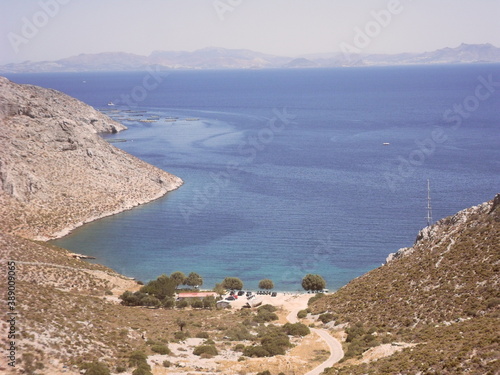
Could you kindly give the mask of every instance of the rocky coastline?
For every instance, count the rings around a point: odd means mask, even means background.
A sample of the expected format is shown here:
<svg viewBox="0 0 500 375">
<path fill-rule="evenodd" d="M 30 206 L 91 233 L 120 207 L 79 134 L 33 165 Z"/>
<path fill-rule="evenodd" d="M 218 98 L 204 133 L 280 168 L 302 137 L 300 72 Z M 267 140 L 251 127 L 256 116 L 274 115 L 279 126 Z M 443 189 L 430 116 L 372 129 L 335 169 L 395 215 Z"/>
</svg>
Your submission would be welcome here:
<svg viewBox="0 0 500 375">
<path fill-rule="evenodd" d="M 153 166 L 115 147 L 100 137 L 99 133 L 116 133 L 126 129 L 126 127 L 82 102 L 58 91 L 30 85 L 18 85 L 0 76 L 0 227 L 7 233 L 44 241 L 64 236 L 83 224 L 124 211 L 159 198 L 181 186 L 183 182 L 180 178 Z"/>
</svg>

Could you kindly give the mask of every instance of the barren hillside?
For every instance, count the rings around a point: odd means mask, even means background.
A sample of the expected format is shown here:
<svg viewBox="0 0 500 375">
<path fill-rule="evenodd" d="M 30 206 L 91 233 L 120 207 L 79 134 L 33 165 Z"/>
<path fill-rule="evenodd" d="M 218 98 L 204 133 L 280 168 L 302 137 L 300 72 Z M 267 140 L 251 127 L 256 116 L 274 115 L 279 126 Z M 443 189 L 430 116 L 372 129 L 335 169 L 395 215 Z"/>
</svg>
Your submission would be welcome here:
<svg viewBox="0 0 500 375">
<path fill-rule="evenodd" d="M 181 179 L 146 163 L 114 147 L 100 137 L 98 133 L 122 131 L 125 127 L 87 105 L 60 92 L 29 85 L 18 85 L 0 76 L 0 227 L 4 231 L 32 238 L 44 239 L 56 237 L 83 223 L 124 210 L 159 197 L 181 185 Z"/>
</svg>

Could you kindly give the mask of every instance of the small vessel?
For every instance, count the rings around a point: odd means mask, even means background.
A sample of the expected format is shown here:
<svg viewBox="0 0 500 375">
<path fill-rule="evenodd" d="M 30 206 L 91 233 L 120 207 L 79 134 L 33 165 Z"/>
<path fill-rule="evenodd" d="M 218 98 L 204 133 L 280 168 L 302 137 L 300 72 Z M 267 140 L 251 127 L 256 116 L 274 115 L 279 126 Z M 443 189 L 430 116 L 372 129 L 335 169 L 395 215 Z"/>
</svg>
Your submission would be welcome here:
<svg viewBox="0 0 500 375">
<path fill-rule="evenodd" d="M 390 145 L 390 143 L 388 142 L 384 142 L 383 145 L 386 146 Z"/>
<path fill-rule="evenodd" d="M 114 103 L 110 101 L 110 103 L 109 101 L 107 105 L 110 106 L 114 106 L 115 104 Z"/>
</svg>

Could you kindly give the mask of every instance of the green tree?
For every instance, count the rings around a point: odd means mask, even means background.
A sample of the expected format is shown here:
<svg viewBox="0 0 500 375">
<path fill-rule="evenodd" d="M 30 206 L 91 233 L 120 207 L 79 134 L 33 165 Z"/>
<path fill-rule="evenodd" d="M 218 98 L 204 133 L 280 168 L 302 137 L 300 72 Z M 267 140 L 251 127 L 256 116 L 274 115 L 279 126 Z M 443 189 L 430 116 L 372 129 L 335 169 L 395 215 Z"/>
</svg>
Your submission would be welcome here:
<svg viewBox="0 0 500 375">
<path fill-rule="evenodd" d="M 175 287 L 177 287 L 180 285 L 184 285 L 185 283 L 186 277 L 184 273 L 180 271 L 176 271 L 171 274 L 170 277 L 175 283 Z"/>
<path fill-rule="evenodd" d="M 274 288 L 274 284 L 272 280 L 268 279 L 262 279 L 264 280 L 260 280 L 258 286 L 261 290 L 262 289 L 270 290 Z"/>
<path fill-rule="evenodd" d="M 240 290 L 243 288 L 243 283 L 239 278 L 233 277 L 227 277 L 223 280 L 222 285 L 225 289 Z"/>
<path fill-rule="evenodd" d="M 325 288 L 326 286 L 326 282 L 323 278 L 322 276 L 315 274 L 307 274 L 302 280 L 302 286 L 304 290 L 310 291 L 317 290 L 321 290 Z"/>
<path fill-rule="evenodd" d="M 181 319 L 182 318 L 177 318 L 176 323 L 179 327 L 180 331 L 182 332 L 184 327 L 187 325 L 187 322 Z"/>
<path fill-rule="evenodd" d="M 174 295 L 176 286 L 176 281 L 165 275 L 161 275 L 155 280 L 151 281 L 140 289 L 140 292 L 149 294 L 154 296 L 160 300 L 162 300 L 166 297 L 171 297 Z"/>
<path fill-rule="evenodd" d="M 197 288 L 203 284 L 203 280 L 202 277 L 198 274 L 194 272 L 191 272 L 185 280 L 184 283 L 186 285 Z"/>
</svg>

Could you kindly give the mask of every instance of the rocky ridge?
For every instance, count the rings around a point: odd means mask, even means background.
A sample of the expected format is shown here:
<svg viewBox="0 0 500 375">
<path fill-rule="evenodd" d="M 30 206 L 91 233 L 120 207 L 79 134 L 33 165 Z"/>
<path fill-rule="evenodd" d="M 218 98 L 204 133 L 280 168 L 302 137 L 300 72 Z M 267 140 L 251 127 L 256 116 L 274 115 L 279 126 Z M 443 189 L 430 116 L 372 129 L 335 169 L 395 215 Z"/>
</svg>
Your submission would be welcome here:
<svg viewBox="0 0 500 375">
<path fill-rule="evenodd" d="M 497 194 L 493 201 L 489 202 L 485 202 L 479 205 L 465 209 L 449 217 L 441 219 L 432 225 L 426 227 L 419 231 L 413 247 L 400 248 L 396 253 L 390 253 L 386 259 L 386 265 L 396 260 L 407 256 L 424 247 L 428 247 L 429 246 L 428 242 L 439 238 L 439 241 L 451 241 L 449 237 L 451 237 L 464 225 L 470 220 L 472 220 L 480 215 L 492 213 L 500 206 L 500 194 Z"/>
<path fill-rule="evenodd" d="M 111 145 L 102 138 L 99 133 L 116 133 L 127 128 L 87 105 L 58 91 L 29 85 L 18 85 L 0 76 L 0 226 L 3 231 L 29 238 L 45 240 L 61 236 L 84 223 L 106 216 L 111 215 L 158 198 L 182 185 L 181 179 L 142 161 Z"/>
<path fill-rule="evenodd" d="M 329 312 L 337 324 L 348 325 L 348 334 L 346 355 L 350 360 L 330 370 L 326 374 L 385 374 L 389 373 L 496 374 L 500 369 L 498 355 L 500 351 L 497 330 L 500 313 L 500 193 L 493 200 L 461 211 L 420 231 L 413 247 L 402 249 L 388 257 L 386 264 L 355 279 L 332 295 L 320 299 L 312 305 L 312 311 L 318 313 Z M 397 341 L 402 341 L 416 345 L 390 357 L 368 365 L 351 362 L 371 347 Z"/>
</svg>

